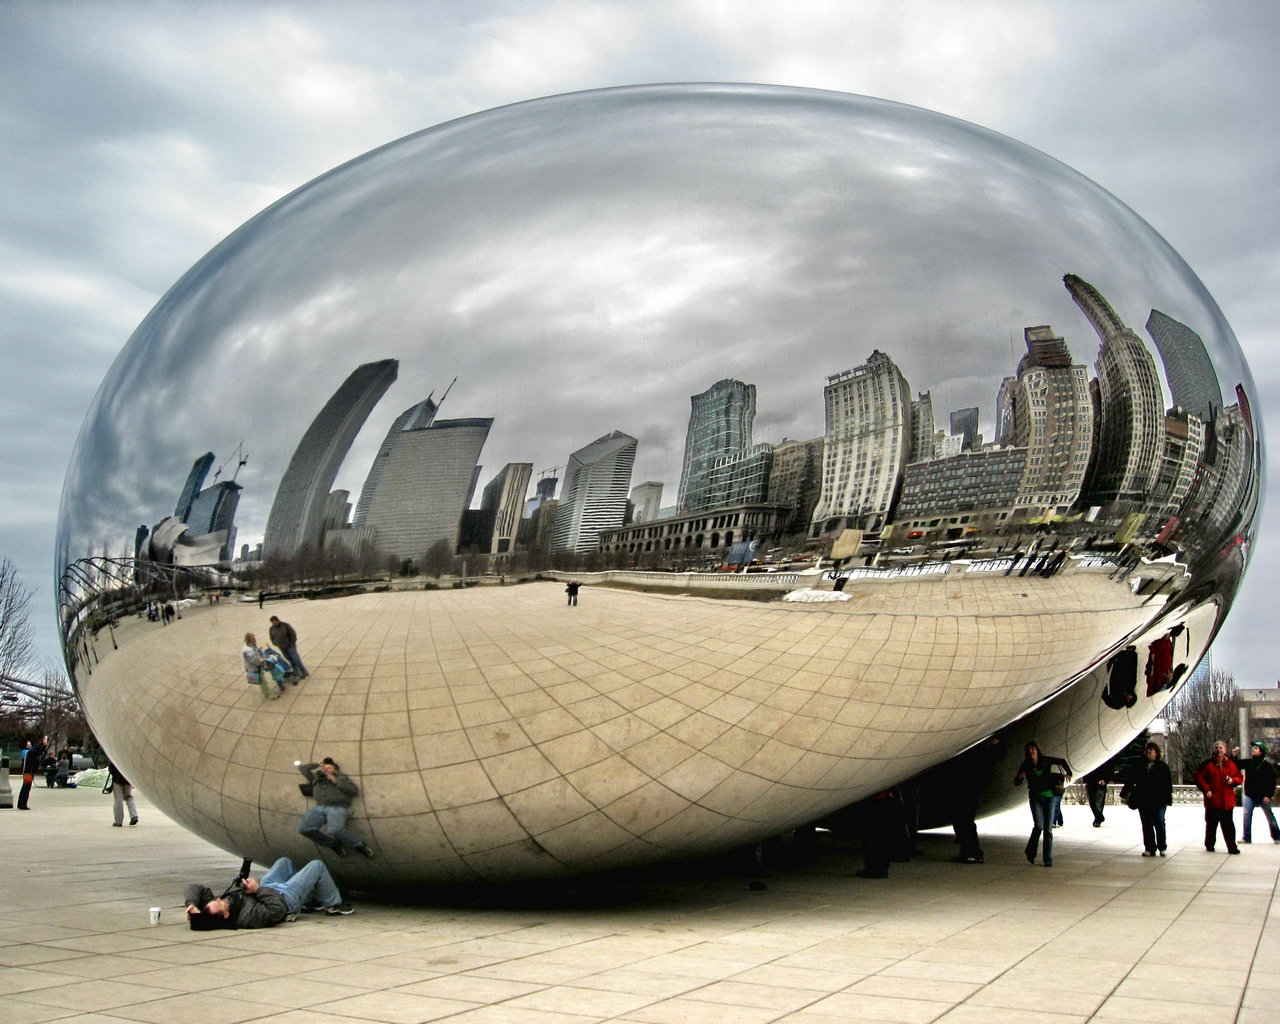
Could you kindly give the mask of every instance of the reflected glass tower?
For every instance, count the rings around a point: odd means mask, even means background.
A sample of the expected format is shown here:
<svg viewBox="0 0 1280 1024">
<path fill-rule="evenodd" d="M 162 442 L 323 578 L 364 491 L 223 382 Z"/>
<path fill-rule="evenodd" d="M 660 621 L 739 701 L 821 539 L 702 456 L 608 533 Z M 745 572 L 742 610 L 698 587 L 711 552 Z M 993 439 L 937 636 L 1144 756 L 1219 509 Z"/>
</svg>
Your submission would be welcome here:
<svg viewBox="0 0 1280 1024">
<path fill-rule="evenodd" d="M 524 500 L 531 479 L 533 467 L 531 463 L 508 463 L 482 491 L 481 510 L 491 514 L 492 522 L 491 530 L 482 549 L 485 553 L 498 554 L 508 554 L 514 547 L 522 515 Z"/>
<path fill-rule="evenodd" d="M 550 541 L 550 551 L 588 554 L 597 550 L 601 530 L 622 526 L 625 520 L 628 490 L 637 448 L 637 439 L 619 431 L 614 431 L 571 454 L 566 466 L 565 485 L 558 507 Z"/>
<path fill-rule="evenodd" d="M 1153 308 L 1146 323 L 1146 329 L 1154 342 L 1163 362 L 1174 405 L 1206 422 L 1216 419 L 1223 407 L 1221 388 L 1215 369 L 1202 340 L 1194 330 Z"/>
<path fill-rule="evenodd" d="M 361 490 L 352 525 L 360 526 L 365 523 L 384 466 L 401 431 L 431 424 L 439 406 L 429 396 L 421 402 L 405 410 L 393 421 L 372 463 Z"/>
<path fill-rule="evenodd" d="M 647 481 L 632 488 L 630 498 L 634 507 L 633 522 L 638 524 L 656 519 L 661 505 L 661 501 L 664 484 L 658 481 Z"/>
<path fill-rule="evenodd" d="M 306 542 L 318 548 L 322 544 L 324 515 L 329 493 L 342 461 L 370 412 L 397 377 L 398 360 L 387 359 L 358 366 L 335 392 L 312 422 L 297 447 L 282 478 L 269 514 L 264 535 L 264 557 L 290 558 Z"/>
<path fill-rule="evenodd" d="M 214 459 L 214 452 L 207 452 L 195 460 L 188 476 L 176 505 L 174 515 L 184 522 L 190 523 L 191 506 L 201 488 L 209 470 L 212 466 Z"/>
<path fill-rule="evenodd" d="M 691 397 L 691 412 L 688 428 L 677 504 L 682 510 L 699 511 L 715 507 L 727 501 L 715 491 L 724 489 L 726 477 L 733 472 L 722 463 L 716 472 L 717 460 L 740 455 L 752 447 L 752 429 L 756 404 L 756 386 L 733 379 L 723 379 L 703 393 Z M 763 492 L 749 500 L 761 500 Z"/>
</svg>

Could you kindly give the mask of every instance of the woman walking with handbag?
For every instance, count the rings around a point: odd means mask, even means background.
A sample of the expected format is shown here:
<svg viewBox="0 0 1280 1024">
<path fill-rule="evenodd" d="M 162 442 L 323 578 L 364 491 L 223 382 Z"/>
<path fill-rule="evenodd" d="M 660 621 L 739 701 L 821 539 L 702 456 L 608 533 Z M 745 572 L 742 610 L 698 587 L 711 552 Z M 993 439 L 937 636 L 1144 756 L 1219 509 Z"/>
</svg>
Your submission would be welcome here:
<svg viewBox="0 0 1280 1024">
<path fill-rule="evenodd" d="M 1033 826 L 1025 851 L 1028 861 L 1034 865 L 1040 838 L 1043 833 L 1043 865 L 1052 866 L 1052 829 L 1055 801 L 1071 777 L 1071 769 L 1066 760 L 1044 754 L 1033 739 L 1024 746 L 1024 758 L 1013 781 L 1015 785 L 1026 782 Z"/>
</svg>

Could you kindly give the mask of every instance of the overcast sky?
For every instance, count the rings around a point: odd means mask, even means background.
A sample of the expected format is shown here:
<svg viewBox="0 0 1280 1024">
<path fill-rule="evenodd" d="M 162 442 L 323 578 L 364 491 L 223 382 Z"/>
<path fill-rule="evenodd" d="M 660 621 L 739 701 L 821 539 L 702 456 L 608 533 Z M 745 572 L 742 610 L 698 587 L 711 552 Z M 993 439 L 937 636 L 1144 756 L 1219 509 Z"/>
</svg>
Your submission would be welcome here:
<svg viewBox="0 0 1280 1024">
<path fill-rule="evenodd" d="M 271 202 L 343 161 L 421 128 L 498 105 L 568 91 L 638 83 L 716 81 L 804 86 L 877 96 L 930 108 L 1004 133 L 1064 161 L 1128 203 L 1182 254 L 1221 306 L 1251 365 L 1265 420 L 1280 406 L 1274 304 L 1280 289 L 1279 98 L 1272 46 L 1280 34 L 1280 5 L 1131 3 L 755 3 L 748 0 L 657 3 L 28 3 L 0 4 L 0 118 L 5 146 L 0 147 L 0 302 L 0 417 L 5 443 L 0 450 L 0 553 L 12 558 L 36 596 L 33 608 L 41 656 L 55 659 L 51 572 L 57 504 L 70 450 L 90 401 L 117 351 L 165 290 L 219 240 Z M 1280 543 L 1264 520 L 1251 571 L 1214 654 L 1244 685 L 1271 686 L 1269 582 L 1280 569 Z"/>
</svg>

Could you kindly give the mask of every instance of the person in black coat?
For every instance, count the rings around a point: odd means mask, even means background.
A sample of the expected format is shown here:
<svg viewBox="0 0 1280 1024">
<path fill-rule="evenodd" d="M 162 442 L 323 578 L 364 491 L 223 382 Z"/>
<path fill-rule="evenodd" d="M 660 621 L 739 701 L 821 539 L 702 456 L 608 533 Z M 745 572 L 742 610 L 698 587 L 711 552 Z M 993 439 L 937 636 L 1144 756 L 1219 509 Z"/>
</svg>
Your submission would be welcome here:
<svg viewBox="0 0 1280 1024">
<path fill-rule="evenodd" d="M 1238 749 L 1232 752 L 1237 765 L 1245 774 L 1244 790 L 1243 831 L 1242 843 L 1251 843 L 1251 826 L 1254 808 L 1261 809 L 1267 821 L 1273 841 L 1280 842 L 1280 832 L 1272 806 L 1277 784 L 1277 771 L 1267 756 L 1267 747 L 1262 743 L 1253 743 L 1251 749 L 1252 756 L 1247 759 L 1238 758 Z"/>
<path fill-rule="evenodd" d="M 1144 760 L 1131 770 L 1121 794 L 1130 808 L 1139 811 L 1144 847 L 1143 857 L 1165 856 L 1167 847 L 1165 821 L 1166 810 L 1172 803 L 1172 776 L 1168 764 L 1163 761 L 1160 746 L 1154 741 L 1149 741 L 1144 747 Z"/>
<path fill-rule="evenodd" d="M 41 770 L 47 749 L 48 736 L 43 736 L 37 744 L 29 744 L 23 752 L 23 780 L 20 789 L 17 804 L 18 809 L 29 810 L 28 803 L 35 772 Z"/>
</svg>

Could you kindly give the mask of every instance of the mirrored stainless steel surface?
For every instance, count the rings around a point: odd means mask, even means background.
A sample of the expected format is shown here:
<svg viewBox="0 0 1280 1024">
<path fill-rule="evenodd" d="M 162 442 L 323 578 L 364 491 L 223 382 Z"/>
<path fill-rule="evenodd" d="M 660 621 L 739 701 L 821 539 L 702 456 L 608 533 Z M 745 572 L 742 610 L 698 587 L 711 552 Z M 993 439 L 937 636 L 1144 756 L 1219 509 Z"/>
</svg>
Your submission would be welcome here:
<svg viewBox="0 0 1280 1024">
<path fill-rule="evenodd" d="M 371 152 L 298 189 L 233 233 L 173 286 L 128 341 L 91 406 L 67 473 L 55 570 L 67 663 L 96 733 L 120 767 L 174 818 L 237 855 L 310 857 L 293 763 L 332 755 L 362 787 L 353 822 L 377 856 L 333 861 L 342 878 L 364 884 L 519 878 L 586 871 L 725 850 L 813 820 L 934 767 L 998 730 L 1090 769 L 1142 729 L 1189 676 L 1226 615 L 1247 561 L 1260 489 L 1261 439 L 1253 384 L 1228 324 L 1196 276 L 1150 226 L 1094 183 L 1020 143 L 928 111 L 847 95 L 775 87 L 662 86 L 580 93 L 500 108 L 433 128 Z M 244 635 L 266 642 L 270 614 L 292 625 L 309 675 L 274 700 L 246 682 Z"/>
</svg>

